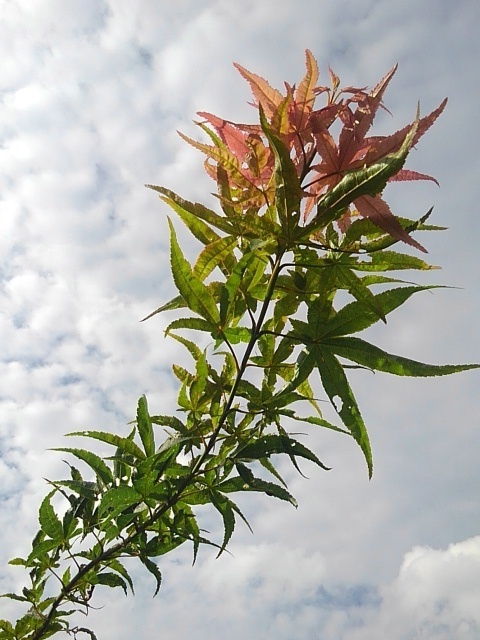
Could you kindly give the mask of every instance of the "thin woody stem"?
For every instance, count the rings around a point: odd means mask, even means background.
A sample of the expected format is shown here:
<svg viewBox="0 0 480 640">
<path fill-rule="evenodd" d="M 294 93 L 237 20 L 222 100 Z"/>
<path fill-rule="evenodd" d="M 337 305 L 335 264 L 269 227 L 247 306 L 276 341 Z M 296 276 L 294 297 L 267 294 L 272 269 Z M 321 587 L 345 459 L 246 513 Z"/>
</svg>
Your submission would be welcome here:
<svg viewBox="0 0 480 640">
<path fill-rule="evenodd" d="M 203 453 L 198 457 L 191 470 L 172 497 L 158 507 L 150 517 L 137 527 L 135 532 L 101 553 L 88 563 L 81 566 L 79 570 L 63 588 L 61 592 L 51 605 L 50 609 L 40 626 L 32 636 L 32 640 L 40 640 L 54 617 L 57 610 L 65 600 L 69 600 L 69 596 L 83 577 L 100 564 L 105 563 L 121 554 L 136 539 L 150 527 L 180 500 L 186 489 L 200 472 L 209 454 L 215 445 L 219 434 L 224 425 L 237 393 L 238 387 L 246 370 L 251 355 L 257 341 L 262 332 L 262 328 L 282 266 L 281 262 L 284 252 L 279 251 L 273 266 L 262 307 L 252 330 L 252 334 L 239 367 L 236 378 L 217 425 L 206 444 Z"/>
</svg>

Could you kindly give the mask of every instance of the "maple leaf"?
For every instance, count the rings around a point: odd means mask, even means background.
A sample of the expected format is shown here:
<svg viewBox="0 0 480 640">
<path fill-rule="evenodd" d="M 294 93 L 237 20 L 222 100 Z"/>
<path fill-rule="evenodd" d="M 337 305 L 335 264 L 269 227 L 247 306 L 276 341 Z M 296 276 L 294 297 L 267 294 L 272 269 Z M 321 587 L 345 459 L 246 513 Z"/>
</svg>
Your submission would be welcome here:
<svg viewBox="0 0 480 640">
<path fill-rule="evenodd" d="M 340 117 L 345 124 L 339 136 L 338 154 L 341 166 L 349 165 L 361 149 L 363 145 L 364 139 L 374 120 L 376 113 L 382 102 L 383 95 L 397 68 L 396 64 L 369 93 L 360 92 L 357 98 L 358 105 L 354 113 L 348 104 L 341 112 Z"/>
<path fill-rule="evenodd" d="M 413 246 L 423 252 L 427 251 L 421 244 L 416 241 L 405 231 L 391 211 L 387 203 L 379 196 L 374 196 L 364 195 L 355 200 L 356 209 L 361 216 L 370 219 L 375 225 L 395 238 Z"/>
<path fill-rule="evenodd" d="M 241 130 L 241 128 L 232 123 L 207 112 L 197 112 L 197 114 L 212 125 L 227 148 L 242 162 L 249 151 L 246 142 L 247 134 Z"/>
<path fill-rule="evenodd" d="M 330 123 L 326 126 L 320 119 L 315 119 L 313 132 L 316 143 L 316 149 L 321 159 L 321 163 L 311 167 L 316 173 L 307 186 L 311 188 L 310 194 L 316 196 L 338 183 L 345 173 L 360 166 L 368 148 L 364 139 L 366 134 L 371 126 L 382 99 L 383 94 L 396 69 L 394 66 L 369 94 L 357 89 L 351 99 L 346 103 L 339 105 L 337 115 L 344 122 L 339 137 L 338 146 L 328 130 Z M 339 81 L 330 69 L 334 91 Z M 352 111 L 348 103 L 352 101 L 358 102 L 356 110 Z M 398 149 L 405 138 L 405 131 L 403 137 L 397 147 Z M 374 163 L 378 158 L 369 161 Z M 347 91 L 355 91 L 351 87 Z M 388 151 L 384 151 L 383 155 L 387 155 Z M 370 164 L 366 160 L 362 163 Z"/>
<path fill-rule="evenodd" d="M 239 64 L 234 62 L 234 65 L 240 73 L 249 83 L 254 97 L 256 101 L 255 106 L 261 105 L 267 118 L 271 118 L 284 98 L 280 92 L 272 88 L 267 81 L 256 74 L 250 72 Z"/>
<path fill-rule="evenodd" d="M 351 199 L 343 197 L 339 200 L 344 208 L 337 208 L 325 218 L 337 223 L 341 233 L 347 229 L 352 215 L 364 216 L 393 237 L 424 251 L 423 247 L 409 236 L 381 196 L 387 181 L 436 180 L 431 176 L 404 168 L 403 163 L 409 151 L 429 128 L 444 109 L 446 99 L 432 112 L 388 136 L 367 136 L 380 107 L 384 109 L 383 96 L 396 70 L 396 65 L 370 90 L 353 86 L 341 87 L 339 77 L 329 68 L 330 86 L 316 86 L 319 75 L 317 62 L 310 51 L 305 51 L 305 73 L 298 86 L 285 83 L 285 94 L 274 88 L 262 77 L 249 71 L 238 63 L 234 65 L 250 86 L 254 100 L 253 105 L 262 112 L 265 126 L 235 123 L 206 112 L 198 112 L 205 122 L 199 124 L 213 140 L 213 145 L 198 143 L 184 136 L 187 141 L 208 156 L 205 165 L 207 172 L 219 184 L 219 197 L 223 204 L 234 208 L 237 214 L 270 208 L 275 199 L 275 153 L 271 146 L 270 133 L 286 148 L 299 179 L 302 202 L 302 218 L 308 228 L 313 224 L 305 222 L 317 204 L 317 219 L 325 208 L 328 194 L 355 172 L 385 163 L 394 168 L 385 180 L 375 182 L 375 192 L 363 193 L 353 189 Z M 337 142 L 329 130 L 335 122 L 342 124 Z M 327 98 L 326 105 L 315 110 L 315 100 L 324 94 Z M 392 164 L 391 159 L 399 152 L 403 161 Z"/>
<path fill-rule="evenodd" d="M 369 148 L 364 157 L 364 163 L 376 162 L 381 157 L 387 154 L 396 152 L 400 147 L 411 125 L 411 124 L 388 136 L 379 136 L 366 138 L 365 143 Z M 412 146 L 415 146 L 419 140 L 435 121 L 443 111 L 447 103 L 447 98 L 445 98 L 436 109 L 426 116 L 419 119 L 416 133 L 412 141 Z M 428 176 L 427 179 L 433 179 Z"/>
<path fill-rule="evenodd" d="M 339 183 L 345 174 L 350 171 L 375 164 L 401 148 L 412 129 L 412 125 L 407 126 L 389 136 L 366 137 L 379 107 L 382 106 L 382 98 L 386 88 L 396 70 L 395 65 L 368 95 L 359 91 L 350 98 L 350 102 L 359 102 L 354 112 L 348 103 L 337 113 L 343 124 L 337 146 L 327 127 L 318 121 L 314 127 L 315 147 L 322 161 L 310 168 L 315 171 L 313 179 L 305 186 L 307 200 L 304 212 L 305 220 L 318 198 Z M 395 238 L 424 251 L 426 250 L 409 236 L 400 225 L 385 201 L 377 193 L 354 200 L 351 204 L 361 216 L 370 218 L 372 222 Z M 434 112 L 416 121 L 415 131 L 409 142 L 409 150 L 433 123 L 443 110 L 446 103 L 445 99 Z M 423 180 L 431 180 L 437 182 L 432 176 L 402 168 L 390 177 L 388 181 Z M 341 228 L 348 226 L 348 211 L 343 214 Z M 333 92 L 340 81 L 331 72 Z"/>
<path fill-rule="evenodd" d="M 316 96 L 315 88 L 319 73 L 317 62 L 310 51 L 306 50 L 305 54 L 306 62 L 306 73 L 294 93 L 294 100 L 295 110 L 293 115 L 295 124 L 297 131 L 301 131 L 306 123 L 308 116 L 312 111 Z"/>
</svg>

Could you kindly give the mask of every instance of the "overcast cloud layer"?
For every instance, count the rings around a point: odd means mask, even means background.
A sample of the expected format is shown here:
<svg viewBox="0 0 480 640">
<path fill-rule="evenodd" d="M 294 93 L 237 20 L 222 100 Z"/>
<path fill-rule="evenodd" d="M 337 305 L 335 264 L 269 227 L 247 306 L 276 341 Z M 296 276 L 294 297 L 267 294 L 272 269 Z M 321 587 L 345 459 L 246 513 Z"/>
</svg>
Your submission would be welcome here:
<svg viewBox="0 0 480 640">
<path fill-rule="evenodd" d="M 431 262 L 444 270 L 427 274 L 425 281 L 460 287 L 425 294 L 396 312 L 386 327 L 371 332 L 378 344 L 393 352 L 434 363 L 480 361 L 477 209 L 480 136 L 478 122 L 480 5 L 477 0 L 295 0 L 178 0 L 174 2 L 142 0 L 0 0 L 0 592 L 22 588 L 21 570 L 4 566 L 9 558 L 25 554 L 37 526 L 37 509 L 47 490 L 43 477 L 62 478 L 66 470 L 60 455 L 46 449 L 64 445 L 63 434 L 78 429 L 96 428 L 126 433 L 139 396 L 146 392 L 153 413 L 174 411 L 176 390 L 169 368 L 181 352 L 161 334 L 168 317 L 138 321 L 175 294 L 169 275 L 164 207 L 144 183 L 164 184 L 188 198 L 208 201 L 212 183 L 203 175 L 202 156 L 182 143 L 175 130 L 197 135 L 192 120 L 200 109 L 242 122 L 254 118 L 247 86 L 231 65 L 235 60 L 281 89 L 284 80 L 294 84 L 303 74 L 305 48 L 313 50 L 325 81 L 329 64 L 347 85 L 374 85 L 396 61 L 400 67 L 384 99 L 393 116 L 381 115 L 377 132 L 394 131 L 413 119 L 418 99 L 425 114 L 449 96 L 447 109 L 409 158 L 409 168 L 435 175 L 441 183 L 391 185 L 386 196 L 396 213 L 415 218 L 435 204 L 435 222 L 450 227 L 449 232 L 425 238 Z M 351 378 L 371 436 L 376 471 L 370 483 L 358 448 L 334 434 L 310 432 L 307 442 L 333 470 L 327 473 L 308 468 L 309 481 L 284 468 L 299 509 L 264 498 L 241 498 L 255 533 L 239 528 L 228 554 L 217 560 L 205 549 L 193 569 L 189 549 L 163 560 L 164 585 L 154 601 L 151 580 L 139 570 L 137 596 L 127 600 L 119 593 L 101 592 L 90 622 L 101 639 L 155 638 L 321 640 L 474 640 L 480 638 L 479 374 L 474 371 L 449 378 L 414 381 L 356 372 Z M 14 616 L 15 605 L 1 600 L 0 617 Z M 191 256 L 196 252 L 177 223 Z"/>
</svg>

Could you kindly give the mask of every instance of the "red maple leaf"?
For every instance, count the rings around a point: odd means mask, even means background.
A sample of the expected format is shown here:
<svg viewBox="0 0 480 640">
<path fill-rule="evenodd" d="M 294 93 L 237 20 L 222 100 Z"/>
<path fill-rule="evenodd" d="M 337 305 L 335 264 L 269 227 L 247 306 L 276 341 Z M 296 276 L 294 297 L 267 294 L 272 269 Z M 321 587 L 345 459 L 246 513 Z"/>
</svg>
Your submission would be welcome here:
<svg viewBox="0 0 480 640">
<path fill-rule="evenodd" d="M 350 86 L 342 88 L 338 76 L 329 68 L 330 86 L 316 86 L 318 78 L 318 64 L 308 49 L 305 55 L 306 71 L 298 86 L 285 84 L 285 95 L 273 88 L 266 80 L 237 64 L 236 68 L 249 83 L 254 99 L 253 106 L 262 109 L 272 133 L 281 140 L 288 150 L 300 180 L 303 197 L 303 220 L 305 221 L 318 200 L 339 183 L 347 173 L 380 163 L 384 158 L 400 149 L 412 129 L 411 124 L 388 136 L 367 136 L 373 123 L 379 108 L 383 108 L 383 95 L 397 67 L 393 67 L 372 90 Z M 274 169 L 274 156 L 261 126 L 231 122 L 205 112 L 198 112 L 204 122 L 199 124 L 208 132 L 215 144 L 207 145 L 184 138 L 207 155 L 206 170 L 215 180 L 219 180 L 218 167 L 222 168 L 222 179 L 226 179 L 230 202 L 239 211 L 256 209 L 260 216 L 262 208 L 273 204 L 274 190 L 272 177 Z M 395 238 L 425 251 L 402 227 L 380 193 L 357 197 L 338 220 L 340 230 L 347 229 L 352 213 L 368 218 L 377 226 Z M 433 112 L 416 121 L 416 130 L 408 146 L 413 147 L 445 108 L 446 99 Z M 433 177 L 401 167 L 389 181 L 431 180 L 436 181 Z M 335 121 L 342 125 L 336 142 L 330 130 Z M 327 98 L 325 106 L 315 110 L 315 100 L 324 94 Z M 223 184 L 221 199 L 225 199 L 225 189 Z M 205 123 L 213 129 L 210 133 Z"/>
</svg>

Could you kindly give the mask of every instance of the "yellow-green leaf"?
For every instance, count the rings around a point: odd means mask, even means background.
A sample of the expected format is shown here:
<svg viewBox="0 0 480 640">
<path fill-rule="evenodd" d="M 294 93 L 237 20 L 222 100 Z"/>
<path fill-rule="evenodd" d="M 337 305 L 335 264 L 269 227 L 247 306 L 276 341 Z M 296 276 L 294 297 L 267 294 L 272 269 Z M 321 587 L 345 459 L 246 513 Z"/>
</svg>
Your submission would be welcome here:
<svg viewBox="0 0 480 640">
<path fill-rule="evenodd" d="M 176 286 L 189 308 L 212 324 L 218 324 L 219 320 L 219 314 L 215 302 L 207 288 L 193 273 L 189 263 L 184 257 L 177 240 L 173 226 L 169 218 L 170 234 L 170 250 L 172 275 Z"/>
</svg>

